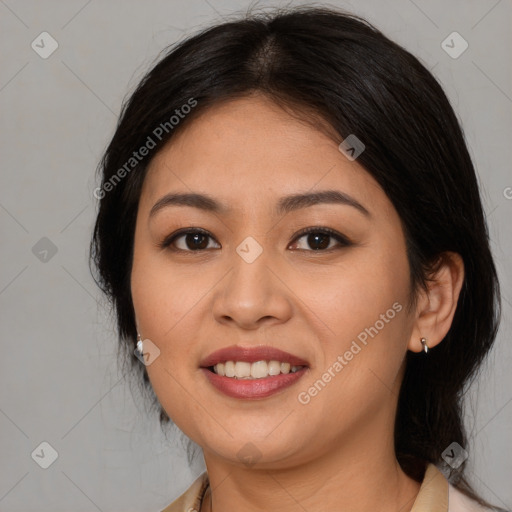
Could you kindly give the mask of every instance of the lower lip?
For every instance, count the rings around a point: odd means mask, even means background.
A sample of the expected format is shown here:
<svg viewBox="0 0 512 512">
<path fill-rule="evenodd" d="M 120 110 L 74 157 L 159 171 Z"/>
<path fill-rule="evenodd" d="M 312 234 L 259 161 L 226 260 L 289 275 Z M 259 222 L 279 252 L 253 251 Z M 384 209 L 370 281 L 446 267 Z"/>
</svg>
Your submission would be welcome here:
<svg viewBox="0 0 512 512">
<path fill-rule="evenodd" d="M 239 379 L 221 376 L 205 368 L 201 368 L 206 377 L 213 386 L 226 395 L 234 398 L 251 399 L 255 399 L 264 398 L 272 395 L 291 385 L 297 381 L 306 373 L 307 367 L 304 367 L 296 372 L 257 379 Z"/>
</svg>

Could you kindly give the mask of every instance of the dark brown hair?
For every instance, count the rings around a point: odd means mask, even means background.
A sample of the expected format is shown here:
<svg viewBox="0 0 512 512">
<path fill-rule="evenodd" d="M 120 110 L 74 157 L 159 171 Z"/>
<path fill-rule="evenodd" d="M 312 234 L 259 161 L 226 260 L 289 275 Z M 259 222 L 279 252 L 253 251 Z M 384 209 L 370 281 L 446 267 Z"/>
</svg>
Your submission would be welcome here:
<svg viewBox="0 0 512 512">
<path fill-rule="evenodd" d="M 146 388 L 150 387 L 145 369 L 133 355 L 136 332 L 130 284 L 134 231 L 140 193 L 148 164 L 161 147 L 211 105 L 259 91 L 300 117 L 323 119 L 338 136 L 338 142 L 353 133 L 367 146 L 357 160 L 384 190 L 400 216 L 406 239 L 412 290 L 426 289 L 428 278 L 447 250 L 463 256 L 465 277 L 452 325 L 444 340 L 426 355 L 408 352 L 404 379 L 401 387 L 395 425 L 395 446 L 397 459 L 407 474 L 421 482 L 427 461 L 447 469 L 450 482 L 467 495 L 483 504 L 464 477 L 465 463 L 452 471 L 443 461 L 442 453 L 453 441 L 466 448 L 467 440 L 463 422 L 463 397 L 496 337 L 501 309 L 498 278 L 489 245 L 489 238 L 474 168 L 457 118 L 440 84 L 415 57 L 360 17 L 329 9 L 303 7 L 245 16 L 213 26 L 167 49 L 163 58 L 149 71 L 123 106 L 118 126 L 99 166 L 102 182 L 99 209 L 91 243 L 91 267 L 98 284 L 112 301 L 119 330 L 121 357 L 130 365 Z M 155 146 L 150 155 L 126 170 L 126 161 L 152 137 Z M 174 126 L 168 120 L 192 99 L 198 104 Z M 161 424 L 170 420 L 160 406 Z M 155 137 L 157 126 L 168 128 Z M 122 179 L 114 179 L 123 167 Z"/>
</svg>

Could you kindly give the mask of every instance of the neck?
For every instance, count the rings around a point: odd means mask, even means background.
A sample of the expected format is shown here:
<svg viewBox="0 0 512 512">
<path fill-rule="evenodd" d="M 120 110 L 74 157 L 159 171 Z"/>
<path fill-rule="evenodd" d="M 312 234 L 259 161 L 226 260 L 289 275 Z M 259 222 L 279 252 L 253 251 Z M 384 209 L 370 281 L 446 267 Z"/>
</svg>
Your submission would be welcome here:
<svg viewBox="0 0 512 512">
<path fill-rule="evenodd" d="M 392 429 L 382 429 L 382 423 L 373 422 L 365 428 L 357 427 L 334 445 L 325 446 L 322 455 L 295 466 L 266 469 L 240 467 L 205 450 L 204 455 L 210 482 L 211 494 L 207 493 L 202 511 L 241 510 L 248 512 L 267 510 L 279 510 L 283 512 L 294 512 L 298 509 L 307 510 L 331 510 L 357 512 L 368 512 L 378 510 L 382 512 L 410 512 L 421 485 L 406 475 L 401 469 L 395 456 L 392 433 Z M 383 438 L 383 432 L 391 432 L 387 439 Z"/>
</svg>

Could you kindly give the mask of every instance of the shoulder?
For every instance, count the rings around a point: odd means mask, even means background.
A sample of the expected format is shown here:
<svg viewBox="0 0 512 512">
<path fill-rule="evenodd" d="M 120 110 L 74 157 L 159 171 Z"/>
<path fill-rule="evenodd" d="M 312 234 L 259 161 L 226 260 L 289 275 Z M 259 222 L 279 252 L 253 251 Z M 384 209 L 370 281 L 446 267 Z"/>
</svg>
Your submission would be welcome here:
<svg viewBox="0 0 512 512">
<path fill-rule="evenodd" d="M 456 488 L 453 485 L 449 484 L 449 491 L 448 495 L 449 499 L 449 512 L 491 512 L 491 509 L 482 506 L 475 501 L 471 499 L 464 494 Z"/>
<path fill-rule="evenodd" d="M 164 509 L 160 512 L 196 512 L 200 510 L 201 502 L 205 492 L 209 484 L 208 476 L 205 470 L 191 485 L 185 492 Z"/>
</svg>

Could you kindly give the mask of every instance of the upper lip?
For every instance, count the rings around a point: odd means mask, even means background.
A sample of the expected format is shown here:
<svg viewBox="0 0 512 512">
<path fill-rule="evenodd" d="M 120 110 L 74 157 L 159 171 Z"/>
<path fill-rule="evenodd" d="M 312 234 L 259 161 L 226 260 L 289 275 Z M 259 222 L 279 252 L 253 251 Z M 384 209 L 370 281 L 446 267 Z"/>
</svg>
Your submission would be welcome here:
<svg viewBox="0 0 512 512">
<path fill-rule="evenodd" d="M 205 368 L 213 366 L 219 363 L 223 363 L 227 361 L 237 361 L 254 362 L 263 360 L 268 361 L 273 360 L 290 363 L 293 366 L 308 366 L 308 362 L 294 355 L 270 346 L 244 347 L 233 345 L 213 352 L 201 361 L 200 366 Z"/>
</svg>

